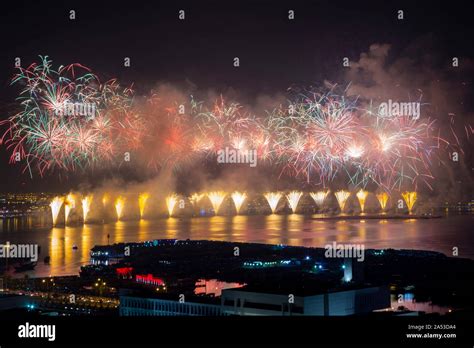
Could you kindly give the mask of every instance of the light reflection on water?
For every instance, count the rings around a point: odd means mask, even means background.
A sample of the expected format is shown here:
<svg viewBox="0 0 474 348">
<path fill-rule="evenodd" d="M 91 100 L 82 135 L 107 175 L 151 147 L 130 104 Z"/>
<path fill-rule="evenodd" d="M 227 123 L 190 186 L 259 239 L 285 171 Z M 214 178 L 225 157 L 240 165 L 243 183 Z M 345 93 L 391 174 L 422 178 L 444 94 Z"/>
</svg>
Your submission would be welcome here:
<svg viewBox="0 0 474 348">
<path fill-rule="evenodd" d="M 22 219 L 11 219 L 0 225 L 0 243 L 38 243 L 41 247 L 41 255 L 36 269 L 27 274 L 34 276 L 77 274 L 80 266 L 89 262 L 89 251 L 95 245 L 104 245 L 108 243 L 132 242 L 164 238 L 175 239 L 203 239 L 319 247 L 334 241 L 341 243 L 364 243 L 366 248 L 401 248 L 439 251 L 449 255 L 454 246 L 459 248 L 460 257 L 474 258 L 474 238 L 471 232 L 474 216 L 452 216 L 440 219 L 424 220 L 409 219 L 403 220 L 372 220 L 367 218 L 359 220 L 319 220 L 310 216 L 293 214 L 291 215 L 245 216 L 222 216 L 187 218 L 173 218 L 154 220 L 123 221 L 101 225 L 87 225 L 50 228 L 40 219 L 35 220 L 30 217 Z M 45 265 L 42 261 L 47 254 L 51 256 L 50 265 Z M 72 249 L 77 245 L 77 250 Z"/>
</svg>

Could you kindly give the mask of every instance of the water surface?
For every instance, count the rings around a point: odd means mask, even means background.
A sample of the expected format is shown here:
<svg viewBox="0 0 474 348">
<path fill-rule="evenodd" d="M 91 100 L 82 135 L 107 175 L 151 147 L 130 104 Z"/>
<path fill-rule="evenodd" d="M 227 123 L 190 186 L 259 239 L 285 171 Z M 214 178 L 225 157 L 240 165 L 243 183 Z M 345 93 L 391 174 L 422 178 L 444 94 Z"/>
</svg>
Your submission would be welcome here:
<svg viewBox="0 0 474 348">
<path fill-rule="evenodd" d="M 41 247 L 41 254 L 36 270 L 26 273 L 32 276 L 38 276 L 78 274 L 80 266 L 89 262 L 89 251 L 95 245 L 103 245 L 109 243 L 132 242 L 166 238 L 175 239 L 198 239 L 277 244 L 283 244 L 295 246 L 321 247 L 334 241 L 341 243 L 364 243 L 366 249 L 377 248 L 414 249 L 438 251 L 451 256 L 453 247 L 459 247 L 459 256 L 474 259 L 474 215 L 456 215 L 444 217 L 440 219 L 372 220 L 330 220 L 318 219 L 313 216 L 293 214 L 292 215 L 246 216 L 224 216 L 185 218 L 172 218 L 155 220 L 125 221 L 100 225 L 86 225 L 51 228 L 47 226 L 47 219 L 36 218 L 10 219 L 0 224 L 0 243 L 38 243 Z M 44 265 L 43 260 L 46 255 L 51 256 L 50 265 Z M 77 246 L 77 250 L 73 250 L 73 246 Z"/>
</svg>

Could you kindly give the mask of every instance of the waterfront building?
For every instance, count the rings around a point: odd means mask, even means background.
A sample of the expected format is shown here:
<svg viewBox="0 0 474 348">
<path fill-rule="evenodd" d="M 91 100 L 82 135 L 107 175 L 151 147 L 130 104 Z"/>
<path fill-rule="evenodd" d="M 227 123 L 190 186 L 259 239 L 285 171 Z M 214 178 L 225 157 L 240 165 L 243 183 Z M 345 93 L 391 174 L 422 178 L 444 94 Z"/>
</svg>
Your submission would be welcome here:
<svg viewBox="0 0 474 348">
<path fill-rule="evenodd" d="M 343 316 L 364 314 L 390 307 L 390 293 L 388 287 L 377 287 L 357 288 L 310 295 L 301 295 L 270 293 L 247 291 L 243 289 L 224 289 L 219 303 L 202 303 L 191 301 L 184 301 L 154 298 L 146 298 L 130 296 L 120 296 L 120 316 L 226 316 L 230 315 L 249 316 L 300 316 L 304 315 L 315 316 Z"/>
</svg>

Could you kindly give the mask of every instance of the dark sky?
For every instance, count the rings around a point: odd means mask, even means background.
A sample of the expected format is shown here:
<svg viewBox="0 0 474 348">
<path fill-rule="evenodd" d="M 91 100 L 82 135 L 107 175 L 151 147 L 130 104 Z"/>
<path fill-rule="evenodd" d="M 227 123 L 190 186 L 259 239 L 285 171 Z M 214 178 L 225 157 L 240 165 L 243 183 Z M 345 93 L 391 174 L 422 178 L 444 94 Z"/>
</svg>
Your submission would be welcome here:
<svg viewBox="0 0 474 348">
<path fill-rule="evenodd" d="M 417 38 L 430 34 L 437 42 L 437 56 L 448 58 L 454 56 L 474 58 L 472 11 L 471 1 L 232 1 L 116 1 L 69 1 L 65 4 L 42 1 L 14 1 L 2 2 L 0 16 L 0 118 L 5 119 L 19 89 L 9 86 L 10 79 L 15 71 L 13 65 L 15 57 L 21 57 L 24 66 L 36 60 L 38 55 L 48 55 L 57 64 L 83 63 L 104 79 L 116 77 L 125 85 L 133 83 L 138 94 L 148 92 L 157 82 L 168 82 L 179 86 L 191 82 L 200 90 L 226 91 L 231 87 L 250 103 L 256 95 L 282 93 L 292 84 L 304 85 L 319 84 L 325 79 L 336 81 L 342 80 L 341 58 L 347 57 L 354 61 L 374 43 L 387 43 L 392 45 L 392 57 Z M 61 178 L 57 173 L 43 179 L 33 179 L 7 164 L 7 156 L 3 146 L 0 150 L 0 190 L 37 190 L 39 181 L 42 187 L 53 188 L 58 181 L 67 186 L 78 182 L 79 178 Z M 240 57 L 241 67 L 237 70 L 231 65 L 234 57 Z M 132 67 L 123 68 L 123 57 L 131 57 Z M 186 10 L 186 21 L 177 20 L 179 9 Z M 399 22 L 396 17 L 398 8 L 404 10 L 405 19 Z M 289 21 L 287 17 L 289 8 L 295 11 L 295 20 Z M 76 20 L 69 20 L 70 9 L 76 10 Z"/>
</svg>

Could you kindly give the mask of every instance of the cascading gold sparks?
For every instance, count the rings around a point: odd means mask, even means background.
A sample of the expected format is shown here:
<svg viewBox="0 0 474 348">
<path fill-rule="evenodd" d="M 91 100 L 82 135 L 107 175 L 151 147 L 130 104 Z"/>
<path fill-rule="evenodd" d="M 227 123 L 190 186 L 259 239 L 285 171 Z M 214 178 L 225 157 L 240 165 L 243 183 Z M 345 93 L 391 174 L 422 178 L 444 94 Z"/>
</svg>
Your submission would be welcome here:
<svg viewBox="0 0 474 348">
<path fill-rule="evenodd" d="M 384 212 L 386 208 L 388 201 L 389 197 L 388 193 L 384 192 L 381 192 L 376 195 L 377 198 L 379 203 L 382 210 L 382 212 Z"/>
<path fill-rule="evenodd" d="M 140 218 L 143 218 L 144 216 L 144 215 L 146 204 L 149 198 L 149 194 L 147 193 L 141 193 L 140 195 L 139 193 L 138 202 L 139 206 Z"/>
<path fill-rule="evenodd" d="M 365 205 L 367 197 L 369 193 L 370 192 L 360 189 L 356 194 L 357 197 L 361 208 L 361 213 L 364 213 L 365 209 Z"/>
<path fill-rule="evenodd" d="M 233 192 L 231 196 L 235 206 L 237 214 L 239 214 L 241 207 L 247 196 L 247 194 L 245 193 L 237 192 Z"/>
<path fill-rule="evenodd" d="M 220 207 L 226 195 L 226 193 L 222 191 L 216 191 L 212 192 L 209 192 L 207 195 L 211 203 L 215 214 L 217 215 Z"/>
<path fill-rule="evenodd" d="M 78 208 L 79 203 L 82 207 L 82 216 L 83 223 L 87 223 L 92 207 L 97 207 L 106 215 L 109 204 L 111 209 L 115 209 L 117 220 L 121 220 L 124 216 L 124 208 L 127 203 L 127 195 L 108 192 L 102 195 L 98 194 L 99 202 L 102 201 L 103 209 L 100 204 L 93 205 L 92 202 L 96 196 L 92 194 L 82 195 L 79 193 L 70 193 L 66 196 L 60 196 L 54 197 L 50 203 L 51 212 L 54 226 L 58 225 L 58 218 L 61 213 L 62 206 L 64 205 L 64 223 L 67 224 L 71 218 L 72 210 Z M 272 213 L 276 212 L 280 202 L 284 196 L 287 200 L 292 213 L 296 213 L 300 202 L 305 192 L 294 190 L 285 195 L 283 192 L 268 192 L 263 195 L 268 203 Z M 357 197 L 361 210 L 361 214 L 365 212 L 366 205 L 370 192 L 361 189 L 357 192 L 351 192 L 344 190 L 340 190 L 334 193 L 336 199 L 340 209 L 341 213 L 345 211 L 347 205 L 347 201 L 350 197 L 352 193 Z M 216 215 L 219 214 L 223 203 L 228 194 L 224 191 L 214 191 L 201 194 L 195 193 L 188 198 L 195 208 L 203 197 L 207 196 Z M 229 196 L 233 203 L 237 214 L 242 214 L 244 203 L 249 200 L 248 193 L 241 191 L 235 191 L 229 194 Z M 409 215 L 413 213 L 415 205 L 417 201 L 417 191 L 406 191 L 401 194 L 407 207 Z M 173 216 L 177 204 L 184 201 L 179 199 L 180 196 L 176 193 L 172 193 L 165 198 L 168 215 Z M 143 192 L 138 195 L 138 203 L 140 218 L 144 217 L 150 197 L 149 192 Z M 315 192 L 308 192 L 318 207 L 322 206 L 331 191 L 327 189 Z M 380 205 L 382 213 L 384 214 L 391 195 L 387 192 L 374 193 Z"/>
<path fill-rule="evenodd" d="M 102 204 L 104 208 L 106 207 L 109 201 L 110 197 L 108 193 L 104 193 L 104 194 L 102 198 Z"/>
<path fill-rule="evenodd" d="M 120 196 L 116 198 L 115 202 L 115 206 L 117 217 L 118 221 L 119 220 L 122 218 L 123 210 L 125 203 L 125 198 L 121 196 Z"/>
<path fill-rule="evenodd" d="M 278 192 L 267 192 L 269 193 L 265 193 L 264 196 L 266 199 L 271 209 L 272 213 L 275 213 L 277 207 L 280 200 L 282 196 L 282 193 Z"/>
<path fill-rule="evenodd" d="M 295 213 L 300 199 L 302 197 L 303 193 L 299 191 L 292 191 L 286 196 L 289 203 L 291 209 L 293 213 Z"/>
<path fill-rule="evenodd" d="M 195 193 L 191 195 L 190 198 L 189 198 L 194 207 L 197 207 L 197 205 L 201 199 L 202 199 L 204 195 L 203 194 Z"/>
<path fill-rule="evenodd" d="M 88 217 L 89 211 L 90 213 L 90 208 L 92 201 L 92 195 L 88 195 L 84 197 L 81 202 L 82 203 L 83 217 L 83 222 L 86 223 Z"/>
<path fill-rule="evenodd" d="M 69 194 L 68 194 L 64 202 L 65 208 L 65 223 L 68 223 L 70 212 L 75 208 L 76 204 L 75 196 L 71 193 Z"/>
<path fill-rule="evenodd" d="M 178 201 L 178 197 L 176 194 L 172 194 L 166 197 L 166 204 L 168 212 L 168 215 L 171 217 L 173 214 L 174 208 Z"/>
<path fill-rule="evenodd" d="M 64 202 L 64 198 L 62 197 L 56 197 L 51 201 L 50 206 L 52 214 L 53 225 L 54 227 L 57 223 L 58 216 L 61 209 L 61 207 Z"/>
<path fill-rule="evenodd" d="M 350 195 L 350 192 L 344 190 L 340 190 L 340 191 L 335 192 L 335 196 L 339 205 L 341 212 L 342 213 L 345 207 L 346 202 Z"/>
<path fill-rule="evenodd" d="M 310 195 L 316 204 L 319 208 L 322 207 L 323 204 L 325 199 L 329 193 L 329 190 L 324 190 L 326 191 L 311 192 Z"/>
<path fill-rule="evenodd" d="M 402 196 L 408 208 L 409 214 L 412 214 L 413 208 L 414 205 L 417 199 L 417 192 L 413 191 L 407 191 L 402 193 Z"/>
</svg>

